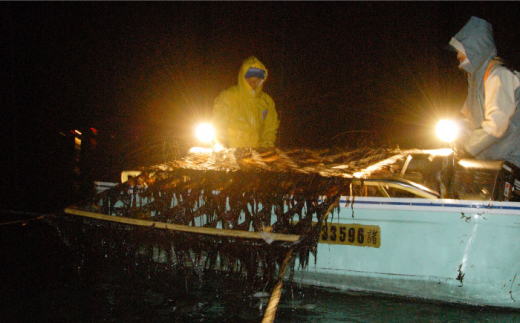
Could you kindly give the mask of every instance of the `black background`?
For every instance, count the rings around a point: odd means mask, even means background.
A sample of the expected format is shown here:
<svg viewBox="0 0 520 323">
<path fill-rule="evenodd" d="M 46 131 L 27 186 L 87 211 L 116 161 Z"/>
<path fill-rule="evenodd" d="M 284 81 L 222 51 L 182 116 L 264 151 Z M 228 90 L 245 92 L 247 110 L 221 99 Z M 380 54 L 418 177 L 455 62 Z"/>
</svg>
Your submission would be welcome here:
<svg viewBox="0 0 520 323">
<path fill-rule="evenodd" d="M 444 49 L 451 37 L 474 15 L 492 22 L 499 55 L 516 68 L 520 68 L 517 4 L 513 2 L 57 2 L 5 2 L 0 4 L 2 33 L 3 109 L 4 113 L 1 127 L 3 174 L 1 209 L 53 212 L 77 200 L 88 188 L 74 186 L 77 180 L 115 180 L 131 154 L 148 142 L 173 138 L 190 141 L 194 124 L 210 118 L 213 100 L 219 92 L 236 83 L 239 67 L 246 57 L 255 55 L 267 66 L 270 75 L 263 89 L 274 98 L 281 122 L 277 145 L 284 150 L 293 147 L 327 148 L 332 146 L 351 147 L 366 145 L 435 148 L 441 145 L 433 138 L 433 127 L 439 118 L 456 115 L 465 98 L 467 82 L 458 70 L 455 55 Z M 73 129 L 82 130 L 84 152 L 96 141 L 96 153 L 82 169 L 81 175 L 75 173 Z M 91 127 L 98 131 L 94 137 Z"/>
</svg>

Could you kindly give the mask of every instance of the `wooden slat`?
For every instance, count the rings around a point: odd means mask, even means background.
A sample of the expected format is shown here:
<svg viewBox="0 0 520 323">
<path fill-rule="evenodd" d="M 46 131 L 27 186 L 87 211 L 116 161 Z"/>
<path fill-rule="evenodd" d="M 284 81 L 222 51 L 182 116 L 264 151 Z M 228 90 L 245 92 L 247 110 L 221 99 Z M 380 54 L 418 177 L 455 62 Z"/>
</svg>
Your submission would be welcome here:
<svg viewBox="0 0 520 323">
<path fill-rule="evenodd" d="M 185 232 L 210 235 L 224 236 L 251 239 L 264 239 L 263 235 L 268 235 L 269 238 L 277 241 L 296 242 L 300 240 L 300 236 L 299 235 L 262 232 L 254 232 L 238 230 L 220 229 L 204 227 L 198 227 L 151 221 L 114 216 L 97 213 L 71 208 L 67 208 L 63 211 L 68 214 L 81 216 L 96 219 L 133 225 L 150 227 L 151 226 L 155 226 L 157 228 Z"/>
</svg>

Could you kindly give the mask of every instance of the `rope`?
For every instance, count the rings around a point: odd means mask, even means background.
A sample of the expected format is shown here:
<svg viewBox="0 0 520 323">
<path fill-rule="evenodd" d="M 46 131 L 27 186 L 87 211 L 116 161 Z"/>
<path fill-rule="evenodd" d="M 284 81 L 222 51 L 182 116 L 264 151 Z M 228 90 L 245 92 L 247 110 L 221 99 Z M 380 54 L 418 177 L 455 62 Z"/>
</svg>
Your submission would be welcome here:
<svg viewBox="0 0 520 323">
<path fill-rule="evenodd" d="M 278 281 L 274 288 L 272 293 L 263 318 L 262 323 L 270 323 L 274 322 L 275 317 L 278 304 L 281 297 L 281 290 L 283 283 L 283 278 L 285 275 L 286 269 L 292 255 L 293 249 L 290 249 L 287 253 L 283 263 L 278 277 Z M 326 222 L 326 220 L 331 211 L 339 204 L 339 195 L 330 205 L 326 211 L 323 221 Z"/>
<path fill-rule="evenodd" d="M 273 322 L 275 317 L 277 308 L 281 295 L 281 290 L 283 283 L 283 278 L 285 274 L 287 266 L 290 260 L 292 255 L 293 249 L 290 249 L 287 253 L 282 266 L 278 277 L 278 281 L 274 288 L 272 293 L 263 318 L 262 323 L 269 323 Z"/>
<path fill-rule="evenodd" d="M 0 212 L 7 213 L 9 213 L 21 215 L 31 215 L 36 216 L 38 217 L 34 217 L 17 220 L 5 222 L 0 222 L 0 226 L 5 225 L 10 225 L 19 223 L 23 223 L 21 224 L 26 226 L 27 222 L 35 220 L 40 220 L 48 216 L 48 214 L 38 216 L 36 215 L 40 215 L 38 213 L 24 212 L 9 210 L 4 210 Z"/>
</svg>

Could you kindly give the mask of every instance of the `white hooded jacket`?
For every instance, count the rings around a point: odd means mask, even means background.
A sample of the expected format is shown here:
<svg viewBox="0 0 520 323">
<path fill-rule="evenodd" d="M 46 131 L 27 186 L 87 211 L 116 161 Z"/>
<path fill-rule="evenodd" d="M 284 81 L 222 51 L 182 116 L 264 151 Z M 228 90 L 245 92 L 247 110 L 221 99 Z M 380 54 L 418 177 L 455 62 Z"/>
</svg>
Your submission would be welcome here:
<svg viewBox="0 0 520 323">
<path fill-rule="evenodd" d="M 520 155 L 518 151 L 520 147 L 520 113 L 518 108 L 520 96 L 520 81 L 517 75 L 503 64 L 502 60 L 497 57 L 497 51 L 494 43 L 491 25 L 486 21 L 473 16 L 468 22 L 451 40 L 449 44 L 456 50 L 466 55 L 468 61 L 463 62 L 460 67 L 468 73 L 468 95 L 461 112 L 469 121 L 471 133 L 470 137 L 463 143 L 466 151 L 480 159 L 508 160 L 520 166 Z"/>
</svg>

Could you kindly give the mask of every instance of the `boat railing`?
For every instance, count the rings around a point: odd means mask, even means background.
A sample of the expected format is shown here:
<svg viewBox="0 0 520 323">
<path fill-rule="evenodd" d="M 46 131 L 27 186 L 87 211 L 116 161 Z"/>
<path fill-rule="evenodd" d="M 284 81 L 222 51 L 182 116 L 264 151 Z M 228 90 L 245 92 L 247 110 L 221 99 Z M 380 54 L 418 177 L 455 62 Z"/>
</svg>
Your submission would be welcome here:
<svg viewBox="0 0 520 323">
<path fill-rule="evenodd" d="M 412 194 L 413 196 L 421 198 L 434 199 L 439 199 L 440 195 L 439 193 L 426 187 L 411 181 L 404 179 L 358 179 L 356 178 L 352 180 L 352 184 L 355 185 L 370 187 L 374 187 L 378 189 L 379 193 L 385 197 L 396 197 L 390 190 L 391 189 Z M 363 195 L 368 197 L 368 190 L 365 190 Z"/>
</svg>

